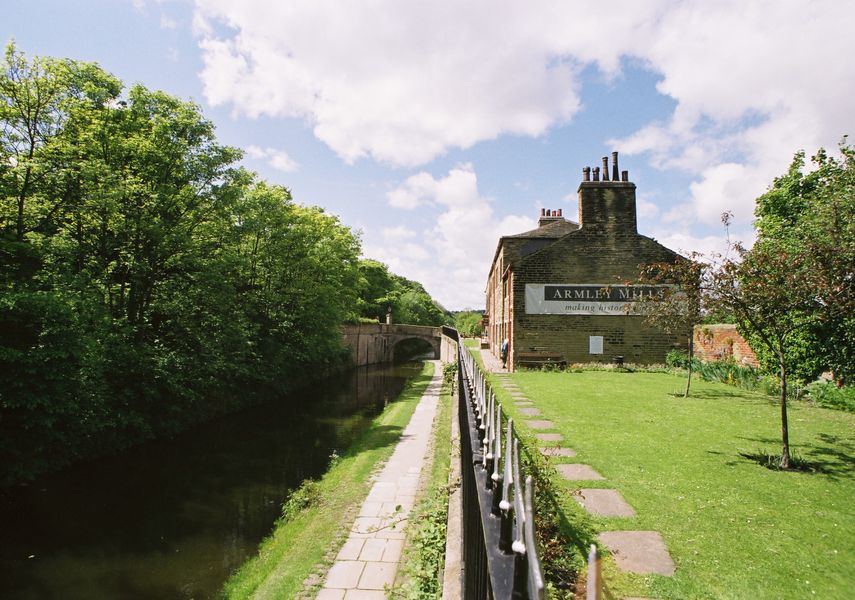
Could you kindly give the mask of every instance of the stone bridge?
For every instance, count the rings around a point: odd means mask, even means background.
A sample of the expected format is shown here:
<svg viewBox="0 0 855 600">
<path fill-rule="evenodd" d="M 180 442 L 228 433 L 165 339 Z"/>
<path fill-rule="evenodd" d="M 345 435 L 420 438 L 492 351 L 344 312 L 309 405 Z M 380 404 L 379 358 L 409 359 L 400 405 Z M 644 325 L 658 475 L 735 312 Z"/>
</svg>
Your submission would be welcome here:
<svg viewBox="0 0 855 600">
<path fill-rule="evenodd" d="M 369 324 L 347 325 L 343 327 L 343 335 L 344 345 L 350 347 L 354 365 L 358 366 L 370 364 L 390 362 L 394 360 L 395 356 L 396 346 L 401 342 L 412 339 L 420 339 L 428 343 L 434 352 L 434 358 L 447 360 L 449 356 L 454 357 L 451 353 L 456 351 L 449 346 L 454 343 L 443 335 L 441 327 L 373 323 Z"/>
</svg>

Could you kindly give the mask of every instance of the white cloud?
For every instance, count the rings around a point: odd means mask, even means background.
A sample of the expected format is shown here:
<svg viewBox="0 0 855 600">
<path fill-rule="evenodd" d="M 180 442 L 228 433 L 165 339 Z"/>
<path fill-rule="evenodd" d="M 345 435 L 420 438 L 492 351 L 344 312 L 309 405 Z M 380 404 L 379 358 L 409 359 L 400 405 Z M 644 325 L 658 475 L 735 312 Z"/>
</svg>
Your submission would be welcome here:
<svg viewBox="0 0 855 600">
<path fill-rule="evenodd" d="M 833 0 L 717 0 L 616 0 L 604 16 L 602 5 L 594 1 L 558 3 L 548 0 L 519 3 L 479 0 L 462 3 L 439 0 L 417 4 L 383 0 L 341 3 L 333 0 L 291 0 L 287 2 L 197 0 L 193 26 L 203 52 L 202 82 L 209 103 L 233 105 L 235 113 L 301 118 L 312 125 L 315 135 L 349 163 L 364 156 L 396 165 L 421 165 L 452 148 L 462 148 L 506 134 L 536 136 L 571 119 L 579 108 L 580 69 L 593 63 L 608 77 L 618 76 L 624 58 L 661 75 L 657 90 L 677 102 L 672 114 L 610 144 L 627 154 L 645 153 L 656 168 L 683 170 L 696 178 L 685 208 L 692 221 L 711 224 L 725 199 L 743 224 L 749 221 L 758 185 L 783 172 L 795 150 L 834 146 L 855 124 L 851 104 L 855 83 L 855 61 L 848 60 L 851 23 L 855 22 L 855 4 Z M 427 197 L 416 180 L 389 199 L 396 207 L 417 208 Z M 726 193 L 728 198 L 712 199 L 712 193 Z"/>
<path fill-rule="evenodd" d="M 298 163 L 295 161 L 284 151 L 273 148 L 261 148 L 254 145 L 249 145 L 245 150 L 246 155 L 251 159 L 260 160 L 265 160 L 271 167 L 284 172 L 295 172 L 299 167 Z"/>
<path fill-rule="evenodd" d="M 384 229 L 378 240 L 367 230 L 364 254 L 387 263 L 395 272 L 423 283 L 428 291 L 444 305 L 451 308 L 481 308 L 484 304 L 484 286 L 499 237 L 536 228 L 536 221 L 528 217 L 512 215 L 500 217 L 495 214 L 492 200 L 481 196 L 478 190 L 477 177 L 471 165 L 465 164 L 454 168 L 444 177 L 436 178 L 425 172 L 412 176 L 387 195 L 390 205 L 406 208 L 406 203 L 395 204 L 404 196 L 440 212 L 434 223 L 421 232 L 421 237 L 411 229 L 402 226 Z"/>
<path fill-rule="evenodd" d="M 684 209 L 691 218 L 687 221 L 714 225 L 724 209 L 734 210 L 737 226 L 748 226 L 753 216 L 753 201 L 777 175 L 783 173 L 796 149 L 812 151 L 821 146 L 832 147 L 855 125 L 850 101 L 855 83 L 855 62 L 836 58 L 848 55 L 847 34 L 855 17 L 855 5 L 828 0 L 704 2 L 698 0 L 672 4 L 662 11 L 655 27 L 657 35 L 631 41 L 626 51 L 642 58 L 663 77 L 657 89 L 677 101 L 677 107 L 668 122 L 651 124 L 623 139 L 610 142 L 628 154 L 648 152 L 652 163 L 661 168 L 678 168 L 697 176 Z"/>
<path fill-rule="evenodd" d="M 315 135 L 349 162 L 365 156 L 392 164 L 413 166 L 423 164 L 453 147 L 465 148 L 505 133 L 538 136 L 555 124 L 567 121 L 579 108 L 575 74 L 580 63 L 562 49 L 575 32 L 563 33 L 548 22 L 554 17 L 579 30 L 569 11 L 558 10 L 546 3 L 533 7 L 507 3 L 498 9 L 493 1 L 481 0 L 465 3 L 403 3 L 390 0 L 344 3 L 328 0 L 295 1 L 271 3 L 258 0 L 236 3 L 229 0 L 197 0 L 196 24 L 205 63 L 201 74 L 206 98 L 213 104 L 231 104 L 236 112 L 252 116 L 265 115 L 303 118 L 313 126 Z M 216 35 L 214 24 L 229 26 L 230 33 Z"/>
</svg>

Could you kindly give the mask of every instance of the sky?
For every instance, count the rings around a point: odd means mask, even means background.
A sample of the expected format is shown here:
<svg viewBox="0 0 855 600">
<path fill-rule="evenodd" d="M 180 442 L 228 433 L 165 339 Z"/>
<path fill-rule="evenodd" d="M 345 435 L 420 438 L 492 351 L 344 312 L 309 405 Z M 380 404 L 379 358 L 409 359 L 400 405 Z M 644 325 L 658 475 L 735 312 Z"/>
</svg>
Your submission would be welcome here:
<svg viewBox="0 0 855 600">
<path fill-rule="evenodd" d="M 244 149 L 243 163 L 267 181 L 288 187 L 298 203 L 320 206 L 360 233 L 365 256 L 385 262 L 392 271 L 419 282 L 447 309 L 483 308 L 486 279 L 499 237 L 534 229 L 541 208 L 562 209 L 564 216 L 577 221 L 577 192 L 583 166 L 600 166 L 602 157 L 619 150 L 621 168 L 637 186 L 639 232 L 683 253 L 723 251 L 725 240 L 720 213 L 732 211 L 731 238 L 751 244 L 754 201 L 787 169 L 797 151 L 835 150 L 845 135 L 855 133 L 855 71 L 850 38 L 855 16 L 854 0 L 620 0 L 609 1 L 402 0 L 4 0 L 0 38 L 27 54 L 97 62 L 129 86 L 138 83 L 197 103 L 216 127 L 220 142 Z"/>
</svg>

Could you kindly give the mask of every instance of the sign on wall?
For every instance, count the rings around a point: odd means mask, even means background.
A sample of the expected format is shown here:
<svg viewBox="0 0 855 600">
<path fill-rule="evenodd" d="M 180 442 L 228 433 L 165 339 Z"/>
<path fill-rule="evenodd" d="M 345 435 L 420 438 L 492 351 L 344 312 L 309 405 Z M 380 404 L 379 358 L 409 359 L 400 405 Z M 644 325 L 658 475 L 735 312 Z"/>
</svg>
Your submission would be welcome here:
<svg viewBox="0 0 855 600">
<path fill-rule="evenodd" d="M 671 285 L 618 285 L 596 284 L 526 284 L 525 293 L 525 314 L 609 315 L 641 314 L 642 301 L 663 297 Z"/>
</svg>

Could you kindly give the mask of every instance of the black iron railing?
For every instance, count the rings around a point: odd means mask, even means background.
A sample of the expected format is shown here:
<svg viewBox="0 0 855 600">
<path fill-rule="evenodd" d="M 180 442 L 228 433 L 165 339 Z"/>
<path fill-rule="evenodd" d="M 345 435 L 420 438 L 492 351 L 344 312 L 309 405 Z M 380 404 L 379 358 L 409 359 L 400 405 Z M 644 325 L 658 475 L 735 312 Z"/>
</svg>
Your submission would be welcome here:
<svg viewBox="0 0 855 600">
<path fill-rule="evenodd" d="M 522 480 L 519 459 L 519 442 L 513 432 L 513 421 L 505 417 L 489 383 L 472 356 L 463 346 L 462 341 L 458 345 L 458 376 L 463 516 L 463 546 L 464 566 L 463 597 L 468 600 L 495 599 L 521 599 L 542 600 L 544 596 L 544 582 L 536 545 L 533 512 L 533 483 L 531 475 Z"/>
</svg>

